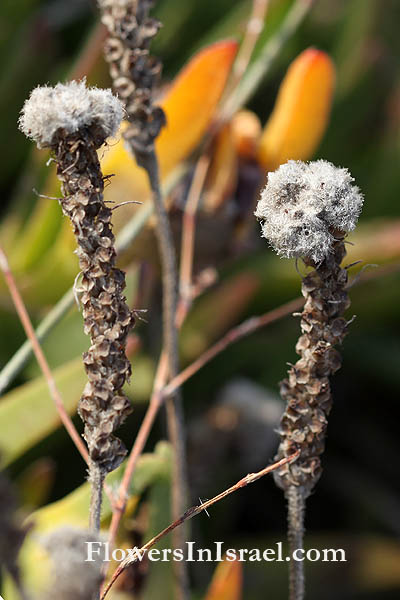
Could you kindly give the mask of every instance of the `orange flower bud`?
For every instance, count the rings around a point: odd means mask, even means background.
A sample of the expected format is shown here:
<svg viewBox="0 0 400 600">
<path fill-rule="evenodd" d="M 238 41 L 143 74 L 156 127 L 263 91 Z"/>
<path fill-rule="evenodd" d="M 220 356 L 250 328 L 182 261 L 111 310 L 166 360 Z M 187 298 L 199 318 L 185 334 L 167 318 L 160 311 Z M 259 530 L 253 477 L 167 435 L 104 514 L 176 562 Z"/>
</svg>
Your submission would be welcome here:
<svg viewBox="0 0 400 600">
<path fill-rule="evenodd" d="M 309 48 L 301 53 L 291 64 L 281 85 L 274 109 L 264 129 L 260 142 L 258 154 L 259 162 L 269 171 L 273 171 L 281 164 L 290 159 L 299 160 L 306 160 L 312 157 L 321 140 L 326 128 L 330 113 L 335 79 L 335 68 L 331 59 L 325 52 L 313 48 Z"/>
<path fill-rule="evenodd" d="M 261 133 L 261 124 L 259 119 L 256 114 L 249 110 L 241 110 L 232 117 L 231 126 L 234 145 L 239 156 L 246 158 L 252 158 L 255 156 Z"/>
</svg>

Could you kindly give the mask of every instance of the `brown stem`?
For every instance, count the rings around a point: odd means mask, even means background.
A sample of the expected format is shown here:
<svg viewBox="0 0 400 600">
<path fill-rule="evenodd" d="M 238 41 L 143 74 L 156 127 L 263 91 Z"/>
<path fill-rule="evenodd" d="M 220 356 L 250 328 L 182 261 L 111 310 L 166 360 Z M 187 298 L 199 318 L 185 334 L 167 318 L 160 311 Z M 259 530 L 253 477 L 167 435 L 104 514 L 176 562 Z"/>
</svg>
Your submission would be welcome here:
<svg viewBox="0 0 400 600">
<path fill-rule="evenodd" d="M 110 581 L 104 590 L 101 596 L 101 600 L 105 600 L 104 599 L 116 580 L 125 569 L 136 561 L 139 557 L 151 548 L 161 539 L 166 535 L 173 531 L 185 522 L 201 513 L 209 508 L 216 503 L 242 488 L 258 480 L 276 469 L 281 467 L 294 460 L 299 456 L 299 451 L 294 454 L 266 467 L 257 473 L 252 473 L 247 475 L 235 484 L 211 499 L 204 502 L 199 505 L 191 507 L 187 510 L 176 520 L 150 540 L 143 546 L 137 550 L 134 557 L 130 556 L 122 561 L 114 573 Z"/>
<path fill-rule="evenodd" d="M 156 417 L 165 397 L 169 390 L 179 386 L 219 353 L 232 343 L 266 325 L 286 316 L 295 310 L 301 307 L 303 300 L 298 298 L 259 317 L 253 317 L 230 331 L 218 342 L 191 365 L 170 382 L 166 389 L 165 386 L 167 375 L 166 355 L 162 353 L 155 380 L 153 391 L 150 402 L 129 456 L 123 478 L 119 489 L 118 500 L 115 504 L 109 532 L 109 541 L 111 545 L 115 539 L 119 524 L 126 507 L 129 486 L 139 457 L 143 450 Z"/>
<path fill-rule="evenodd" d="M 159 391 L 166 383 L 168 372 L 168 364 L 165 353 L 162 353 L 155 379 L 154 388 L 149 405 L 129 455 L 123 477 L 118 492 L 118 499 L 114 506 L 112 518 L 109 531 L 109 543 L 113 546 L 121 519 L 125 511 L 128 495 L 129 488 L 137 463 L 138 459 L 143 451 L 155 419 L 162 404 L 162 397 Z"/>
<path fill-rule="evenodd" d="M 206 364 L 233 343 L 257 330 L 257 329 L 286 316 L 301 307 L 303 303 L 303 298 L 298 298 L 287 303 L 260 316 L 252 317 L 227 332 L 221 339 L 208 349 L 204 353 L 169 382 L 167 386 L 162 390 L 162 394 L 166 397 L 171 394 Z"/>
<path fill-rule="evenodd" d="M 206 351 L 195 361 L 185 369 L 166 386 L 165 385 L 167 376 L 165 354 L 162 354 L 155 380 L 153 391 L 149 405 L 132 448 L 120 487 L 118 500 L 116 504 L 111 523 L 109 538 L 111 544 L 114 539 L 123 513 L 125 509 L 128 491 L 138 458 L 142 452 L 159 409 L 163 403 L 165 396 L 172 392 L 193 375 L 201 368 L 231 344 L 246 336 L 260 328 L 288 315 L 302 306 L 303 298 L 297 298 L 259 317 L 252 317 L 230 331 L 212 347 Z"/>
<path fill-rule="evenodd" d="M 180 269 L 180 301 L 186 306 L 185 314 L 192 299 L 192 280 L 196 219 L 196 215 L 198 208 L 201 194 L 208 171 L 210 163 L 210 153 L 208 148 L 200 157 L 197 162 L 189 192 L 187 198 L 183 218 Z M 178 317 L 178 322 L 184 319 Z"/>
<path fill-rule="evenodd" d="M 89 455 L 86 447 L 65 408 L 61 394 L 58 389 L 52 373 L 37 336 L 37 332 L 34 329 L 25 305 L 11 270 L 4 250 L 0 246 L 0 267 L 3 273 L 17 312 L 21 322 L 44 377 L 47 383 L 49 391 L 55 405 L 61 421 L 70 437 L 86 464 L 89 464 Z M 104 489 L 112 504 L 113 498 L 112 490 L 105 484 Z"/>
<path fill-rule="evenodd" d="M 268 39 L 254 62 L 249 67 L 243 77 L 239 85 L 234 91 L 229 101 L 229 109 L 232 115 L 241 107 L 246 105 L 248 101 L 276 59 L 284 45 L 293 34 L 299 26 L 312 6 L 314 0 L 295 0 L 287 13 L 286 17 L 277 31 L 272 37 Z"/>
</svg>

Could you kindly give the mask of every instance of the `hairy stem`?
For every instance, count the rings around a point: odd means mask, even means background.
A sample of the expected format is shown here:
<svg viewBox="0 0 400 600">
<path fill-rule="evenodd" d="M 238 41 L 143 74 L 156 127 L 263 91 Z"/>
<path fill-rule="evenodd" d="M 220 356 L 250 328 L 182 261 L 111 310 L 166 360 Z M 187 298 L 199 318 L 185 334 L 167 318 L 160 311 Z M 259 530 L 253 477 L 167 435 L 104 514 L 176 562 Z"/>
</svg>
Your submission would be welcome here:
<svg viewBox="0 0 400 600">
<path fill-rule="evenodd" d="M 98 464 L 92 463 L 90 467 L 91 497 L 90 502 L 90 506 L 89 527 L 93 532 L 97 533 L 100 531 L 102 498 L 104 478 L 104 474 Z"/>
<path fill-rule="evenodd" d="M 288 505 L 288 536 L 290 555 L 291 559 L 289 563 L 289 600 L 303 600 L 305 588 L 304 567 L 304 561 L 293 560 L 293 553 L 298 549 L 302 549 L 304 545 L 303 539 L 304 537 L 304 525 L 305 503 L 304 495 L 301 488 L 296 486 L 290 486 L 286 494 Z"/>
</svg>

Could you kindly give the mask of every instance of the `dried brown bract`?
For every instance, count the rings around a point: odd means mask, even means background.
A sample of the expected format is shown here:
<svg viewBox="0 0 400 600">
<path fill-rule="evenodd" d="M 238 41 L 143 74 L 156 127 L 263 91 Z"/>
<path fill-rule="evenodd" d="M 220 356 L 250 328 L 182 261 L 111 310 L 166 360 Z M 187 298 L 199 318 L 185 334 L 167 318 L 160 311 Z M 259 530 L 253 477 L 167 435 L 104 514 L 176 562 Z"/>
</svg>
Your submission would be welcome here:
<svg viewBox="0 0 400 600">
<path fill-rule="evenodd" d="M 121 424 L 131 409 L 129 401 L 122 391 L 122 387 L 131 374 L 131 365 L 125 353 L 126 338 L 133 324 L 133 316 L 126 303 L 122 292 L 125 286 L 125 274 L 115 266 L 116 255 L 111 224 L 112 210 L 104 204 L 102 195 L 104 186 L 96 151 L 105 140 L 95 126 L 68 136 L 60 136 L 54 148 L 58 175 L 62 183 L 64 197 L 61 201 L 62 211 L 70 218 L 78 246 L 77 252 L 82 273 L 80 288 L 85 333 L 90 335 L 91 345 L 83 357 L 88 380 L 79 405 L 79 413 L 85 423 L 85 435 L 91 459 L 99 465 L 105 473 L 117 468 L 125 454 L 125 447 L 112 434 Z"/>
<path fill-rule="evenodd" d="M 347 321 L 343 316 L 350 303 L 346 290 L 347 280 L 347 270 L 340 266 L 346 252 L 343 240 L 339 239 L 332 246 L 331 251 L 322 263 L 302 279 L 302 293 L 306 300 L 301 316 L 301 328 L 302 334 L 297 343 L 296 351 L 301 357 L 289 370 L 287 379 L 282 382 L 280 388 L 281 397 L 286 401 L 286 409 L 281 421 L 280 430 L 281 442 L 278 453 L 277 459 L 289 456 L 300 448 L 301 452 L 297 461 L 286 465 L 274 473 L 275 482 L 285 491 L 292 485 L 299 487 L 303 496 L 307 498 L 320 476 L 322 471 L 320 457 L 324 450 L 328 416 L 332 405 L 329 377 L 341 367 L 341 358 L 334 346 L 342 343 L 347 331 Z"/>
<path fill-rule="evenodd" d="M 90 348 L 84 355 L 84 363 L 88 378 L 79 406 L 79 413 L 85 424 L 84 436 L 87 442 L 91 461 L 97 466 L 100 478 L 118 466 L 126 453 L 124 446 L 113 434 L 131 410 L 130 402 L 121 389 L 131 374 L 130 363 L 125 353 L 126 337 L 135 320 L 123 296 L 126 275 L 115 266 L 116 254 L 111 221 L 112 210 L 103 201 L 104 184 L 97 153 L 107 137 L 116 133 L 123 115 L 123 106 L 108 90 L 87 89 L 84 82 L 72 82 L 66 85 L 59 84 L 54 88 L 37 88 L 25 104 L 20 119 L 20 128 L 41 145 L 49 147 L 53 151 L 62 188 L 63 197 L 60 202 L 64 214 L 69 217 L 78 245 L 77 251 L 82 278 L 79 288 L 85 331 L 91 338 Z"/>
</svg>

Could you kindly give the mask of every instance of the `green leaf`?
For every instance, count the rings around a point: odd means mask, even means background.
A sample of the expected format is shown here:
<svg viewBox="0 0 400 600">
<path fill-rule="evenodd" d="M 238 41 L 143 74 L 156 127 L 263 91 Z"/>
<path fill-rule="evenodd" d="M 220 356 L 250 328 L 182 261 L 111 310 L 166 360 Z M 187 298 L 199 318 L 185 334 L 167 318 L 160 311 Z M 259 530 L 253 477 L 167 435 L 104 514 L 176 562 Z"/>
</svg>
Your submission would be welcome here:
<svg viewBox="0 0 400 600">
<path fill-rule="evenodd" d="M 39 377 L 7 393 L 0 403 L 0 421 L 2 425 L 2 434 L 0 442 L 0 448 L 4 466 L 9 464 L 40 441 L 53 432 L 60 426 L 60 420 L 53 401 L 50 396 L 47 385 L 43 377 Z M 64 402 L 65 408 L 70 415 L 74 414 L 87 378 L 84 371 L 81 356 L 54 370 L 53 375 Z M 135 402 L 142 402 L 147 401 L 150 393 L 154 374 L 154 365 L 148 357 L 141 355 L 135 355 L 134 359 L 132 383 L 126 389 L 127 395 Z"/>
<path fill-rule="evenodd" d="M 66 525 L 84 528 L 88 528 L 88 514 L 90 498 L 90 483 L 85 483 L 67 496 L 60 500 L 42 508 L 31 515 L 28 520 L 34 524 L 24 543 L 19 558 L 22 577 L 27 589 L 37 597 L 41 597 L 48 583 L 48 576 L 50 565 L 49 558 L 40 543 L 41 535 Z M 171 452 L 169 444 L 165 442 L 159 442 L 156 447 L 154 453 L 142 455 L 139 459 L 129 492 L 133 500 L 137 502 L 144 490 L 159 480 L 165 481 L 169 480 L 171 465 Z M 6 577 L 3 592 L 6 600 L 19 600 L 19 597 L 11 580 Z M 125 463 L 120 468 L 108 475 L 106 482 L 110 487 L 115 488 L 121 479 Z M 102 513 L 102 522 L 106 521 L 111 515 L 111 509 L 108 497 L 104 494 Z"/>
</svg>

